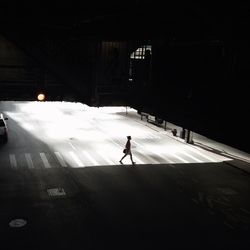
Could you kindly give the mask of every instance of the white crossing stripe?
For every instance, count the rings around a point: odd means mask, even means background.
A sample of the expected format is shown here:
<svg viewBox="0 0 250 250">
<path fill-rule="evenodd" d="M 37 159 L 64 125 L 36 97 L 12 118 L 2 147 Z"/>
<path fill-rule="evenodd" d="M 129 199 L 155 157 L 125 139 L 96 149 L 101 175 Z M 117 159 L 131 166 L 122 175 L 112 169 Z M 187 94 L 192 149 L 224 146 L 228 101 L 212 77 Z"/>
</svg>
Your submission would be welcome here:
<svg viewBox="0 0 250 250">
<path fill-rule="evenodd" d="M 62 156 L 59 152 L 54 152 L 56 156 L 57 159 L 62 167 L 67 167 L 67 165 Z"/>
<path fill-rule="evenodd" d="M 70 154 L 72 158 L 79 167 L 83 167 L 84 165 L 83 164 L 73 151 L 70 151 L 69 154 Z"/>
<path fill-rule="evenodd" d="M 17 164 L 16 159 L 14 154 L 11 154 L 9 155 L 11 167 L 13 168 L 17 168 Z"/>
<path fill-rule="evenodd" d="M 144 163 L 142 164 L 159 164 L 159 162 L 155 160 L 155 159 L 148 155 L 147 156 L 145 152 L 141 157 L 140 155 L 140 159 L 142 159 L 143 157 Z M 146 163 L 145 161 L 146 159 Z M 142 163 L 142 160 L 141 161 Z"/>
<path fill-rule="evenodd" d="M 112 165 L 114 165 L 114 162 L 112 161 L 107 157 L 105 156 L 107 155 L 102 154 L 101 157 L 107 162 Z"/>
<path fill-rule="evenodd" d="M 164 155 L 166 154 L 162 154 L 160 155 L 159 153 L 160 157 L 162 155 L 162 159 L 163 157 L 166 162 L 166 163 L 170 164 L 168 163 L 172 164 L 170 163 L 175 163 L 175 161 L 168 159 L 170 158 L 169 155 L 171 154 Z"/>
<path fill-rule="evenodd" d="M 181 157 L 173 153 L 172 154 L 173 156 L 181 161 L 185 163 L 188 163 L 188 161 L 187 161 Z"/>
<path fill-rule="evenodd" d="M 216 162 L 218 161 L 214 159 L 200 152 L 198 152 L 200 151 L 196 149 L 196 150 L 191 147 L 189 149 L 201 156 L 209 160 L 209 161 Z"/>
<path fill-rule="evenodd" d="M 143 147 L 143 145 L 135 141 L 133 141 L 133 143 L 141 147 Z"/>
<path fill-rule="evenodd" d="M 143 157 L 147 159 L 147 161 L 152 162 L 156 164 L 159 164 L 159 162 L 149 155 L 147 155 L 144 153 Z M 143 145 L 139 143 L 134 141 L 134 144 L 138 145 L 138 146 L 143 148 Z M 142 164 L 144 164 L 143 162 Z"/>
<path fill-rule="evenodd" d="M 144 164 L 144 162 L 136 156 L 133 155 L 133 159 L 134 159 L 136 163 L 143 164 Z"/>
<path fill-rule="evenodd" d="M 69 141 L 69 145 L 75 150 L 76 150 L 75 146 L 70 142 Z"/>
<path fill-rule="evenodd" d="M 146 161 L 151 163 L 149 163 L 150 164 L 154 163 L 155 164 L 159 164 L 159 162 L 155 160 L 155 159 L 148 155 L 146 155 L 145 152 L 141 158 L 144 157 L 142 158 L 146 158 Z M 148 164 L 148 163 L 142 163 L 144 164 Z"/>
<path fill-rule="evenodd" d="M 202 162 L 202 161 L 192 155 L 187 153 L 183 151 L 182 150 L 182 154 L 184 154 L 189 157 L 196 161 L 197 162 Z"/>
<path fill-rule="evenodd" d="M 88 152 L 84 151 L 82 151 L 85 156 L 95 165 L 101 165 L 99 164 L 98 163 Z"/>
<path fill-rule="evenodd" d="M 113 165 L 116 163 L 111 160 L 106 156 L 107 152 L 108 151 L 99 151 L 98 154 L 101 158 L 105 160 L 105 162 L 109 163 L 109 164 Z"/>
<path fill-rule="evenodd" d="M 40 156 L 42 160 L 45 167 L 46 168 L 51 168 L 51 166 L 47 159 L 46 154 L 44 153 L 40 153 Z"/>
<path fill-rule="evenodd" d="M 149 159 L 149 161 L 155 163 L 155 164 L 159 164 L 161 162 L 159 161 L 158 161 L 149 155 L 145 156 L 147 155 L 144 155 L 145 158 Z"/>
<path fill-rule="evenodd" d="M 31 155 L 29 153 L 25 153 L 25 157 L 29 168 L 34 168 L 33 162 L 31 158 Z"/>
<path fill-rule="evenodd" d="M 162 154 L 154 152 L 154 154 L 155 154 L 164 160 L 164 162 L 169 163 L 175 163 L 171 161 L 167 158 L 167 157 Z"/>
</svg>

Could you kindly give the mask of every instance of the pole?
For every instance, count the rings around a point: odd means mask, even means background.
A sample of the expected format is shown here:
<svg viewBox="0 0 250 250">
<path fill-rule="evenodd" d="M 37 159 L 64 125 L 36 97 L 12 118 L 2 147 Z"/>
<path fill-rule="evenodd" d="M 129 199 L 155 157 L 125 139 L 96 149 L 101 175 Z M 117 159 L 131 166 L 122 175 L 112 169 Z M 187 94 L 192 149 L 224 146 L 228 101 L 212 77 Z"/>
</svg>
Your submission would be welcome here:
<svg viewBox="0 0 250 250">
<path fill-rule="evenodd" d="M 167 121 L 164 121 L 164 129 L 166 132 L 167 128 Z"/>
</svg>

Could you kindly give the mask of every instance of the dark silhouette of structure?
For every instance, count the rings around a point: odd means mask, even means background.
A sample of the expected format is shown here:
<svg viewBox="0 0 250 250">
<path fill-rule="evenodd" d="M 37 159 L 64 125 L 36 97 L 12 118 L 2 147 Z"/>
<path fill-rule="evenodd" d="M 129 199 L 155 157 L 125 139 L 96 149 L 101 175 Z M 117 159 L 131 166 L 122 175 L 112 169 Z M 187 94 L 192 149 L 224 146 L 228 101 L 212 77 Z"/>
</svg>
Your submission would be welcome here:
<svg viewBox="0 0 250 250">
<path fill-rule="evenodd" d="M 112 0 L 103 3 L 94 1 L 86 3 L 85 8 L 69 6 L 61 1 L 59 10 L 47 5 L 6 4 L 1 6 L 0 58 L 0 100 L 35 100 L 38 91 L 46 92 L 47 100 L 59 100 L 80 101 L 91 106 L 116 105 L 130 106 L 141 111 L 149 112 L 158 117 L 191 131 L 197 132 L 216 140 L 249 152 L 249 139 L 245 136 L 239 136 L 236 131 L 248 131 L 250 123 L 246 118 L 249 111 L 247 85 L 248 87 L 250 64 L 248 59 L 250 55 L 249 40 L 246 31 L 250 22 L 246 4 L 227 5 L 227 12 L 223 4 L 210 5 L 190 3 L 176 4 L 149 0 L 145 1 L 125 1 L 120 4 Z M 23 13 L 27 9 L 35 15 L 31 16 Z M 131 54 L 137 51 L 139 56 L 131 59 Z M 14 15 L 16 9 L 22 16 Z M 47 17 L 43 18 L 46 11 Z"/>
</svg>

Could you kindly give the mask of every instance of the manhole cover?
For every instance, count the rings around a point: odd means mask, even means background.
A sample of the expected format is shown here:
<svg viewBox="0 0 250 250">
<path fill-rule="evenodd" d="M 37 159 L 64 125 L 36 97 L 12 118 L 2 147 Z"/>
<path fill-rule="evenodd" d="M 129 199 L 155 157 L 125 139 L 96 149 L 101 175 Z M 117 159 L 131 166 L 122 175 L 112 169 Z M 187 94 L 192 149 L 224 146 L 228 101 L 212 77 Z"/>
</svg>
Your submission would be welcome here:
<svg viewBox="0 0 250 250">
<path fill-rule="evenodd" d="M 27 223 L 27 221 L 23 219 L 15 219 L 11 221 L 10 220 L 9 225 L 10 227 L 14 227 L 17 228 L 25 226 Z"/>
<path fill-rule="evenodd" d="M 50 189 L 47 189 L 48 195 L 51 196 L 62 196 L 66 195 L 66 194 L 63 188 L 54 188 Z"/>
</svg>

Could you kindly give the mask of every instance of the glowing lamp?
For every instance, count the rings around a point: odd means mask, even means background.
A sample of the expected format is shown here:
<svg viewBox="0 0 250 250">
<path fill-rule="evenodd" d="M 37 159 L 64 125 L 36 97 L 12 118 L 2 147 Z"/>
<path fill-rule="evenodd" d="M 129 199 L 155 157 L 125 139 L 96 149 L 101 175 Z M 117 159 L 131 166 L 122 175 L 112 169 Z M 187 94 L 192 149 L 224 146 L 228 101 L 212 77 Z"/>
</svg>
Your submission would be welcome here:
<svg viewBox="0 0 250 250">
<path fill-rule="evenodd" d="M 45 95 L 42 93 L 38 94 L 37 97 L 38 101 L 44 101 L 45 99 Z"/>
</svg>

